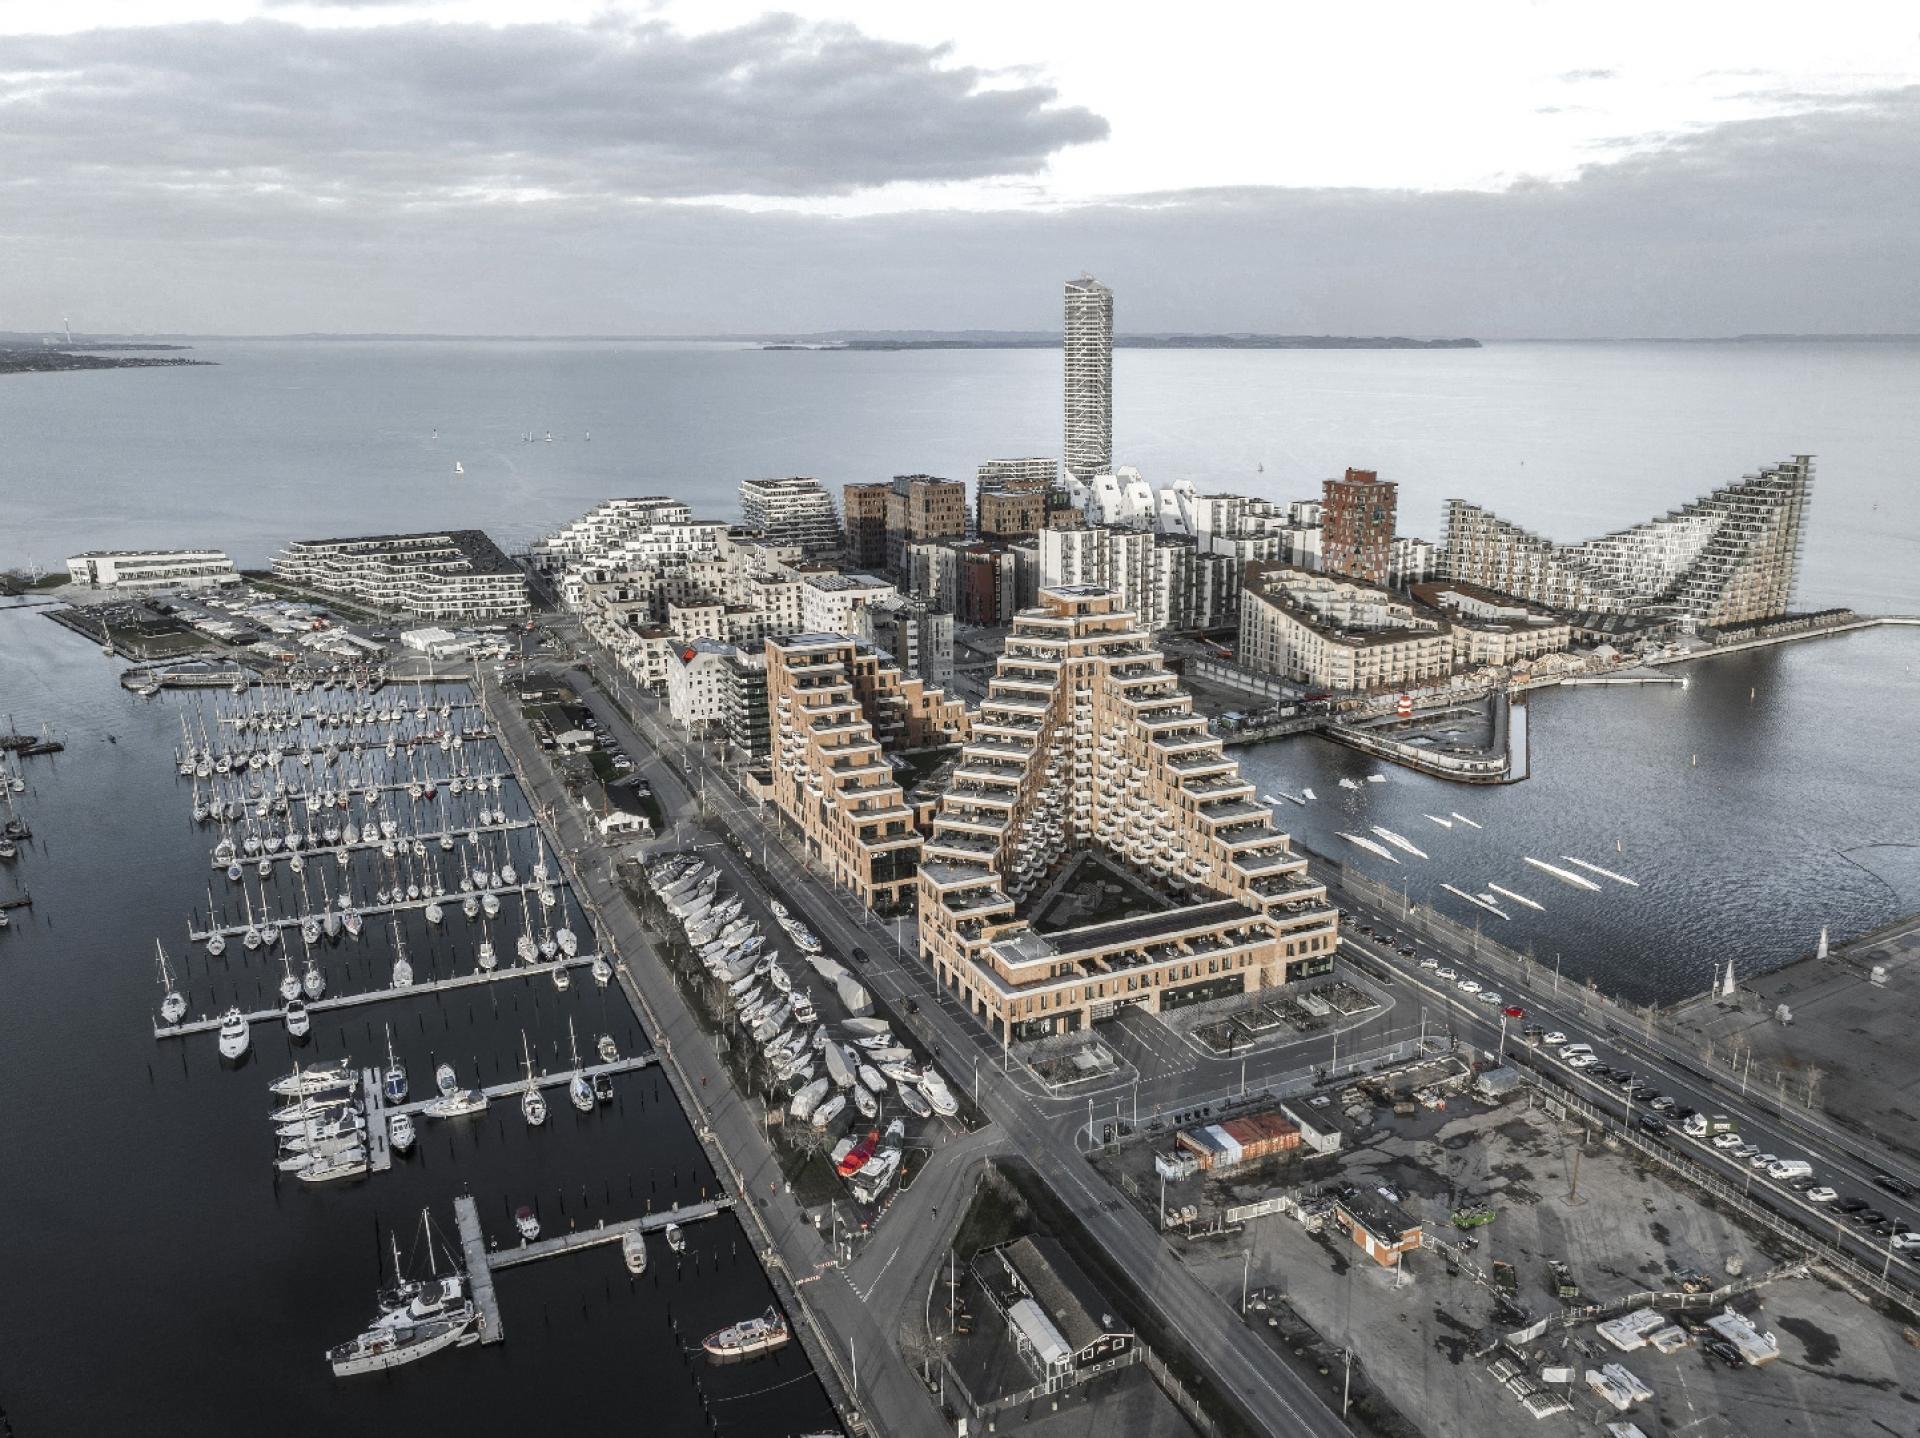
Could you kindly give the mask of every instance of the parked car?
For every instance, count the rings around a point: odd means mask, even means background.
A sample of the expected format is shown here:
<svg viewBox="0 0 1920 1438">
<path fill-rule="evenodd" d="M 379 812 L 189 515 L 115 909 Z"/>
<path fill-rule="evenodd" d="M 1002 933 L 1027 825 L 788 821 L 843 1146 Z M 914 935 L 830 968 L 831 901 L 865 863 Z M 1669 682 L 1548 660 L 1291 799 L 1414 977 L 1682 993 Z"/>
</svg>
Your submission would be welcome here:
<svg viewBox="0 0 1920 1438">
<path fill-rule="evenodd" d="M 1864 1228 L 1878 1228 L 1887 1222 L 1886 1217 L 1883 1213 L 1869 1207 L 1851 1215 L 1852 1221 Z"/>
<path fill-rule="evenodd" d="M 1511 1020 L 1523 1020 L 1527 1014 L 1523 1008 L 1516 1005 L 1508 1005 L 1503 1010 L 1504 1016 Z M 1530 1036 L 1539 1033 L 1539 1026 L 1531 1024 L 1525 1032 Z"/>
<path fill-rule="evenodd" d="M 1749 1160 L 1759 1152 L 1758 1144 L 1742 1143 L 1733 1150 L 1733 1157 L 1742 1160 Z"/>
<path fill-rule="evenodd" d="M 1807 1190 L 1805 1196 L 1809 1202 L 1817 1204 L 1827 1204 L 1832 1203 L 1839 1198 L 1837 1190 L 1826 1186 L 1817 1186 Z"/>
<path fill-rule="evenodd" d="M 1748 1162 L 1753 1167 L 1765 1170 L 1778 1162 L 1778 1156 L 1770 1153 L 1758 1153 L 1749 1158 Z"/>
<path fill-rule="evenodd" d="M 1855 1197 L 1848 1197 L 1838 1201 L 1835 1205 L 1838 1212 L 1851 1215 L 1868 1210 L 1870 1206 L 1865 1200 Z"/>
<path fill-rule="evenodd" d="M 1714 1147 L 1723 1150 L 1732 1150 L 1740 1148 L 1743 1142 L 1736 1132 L 1726 1132 L 1713 1137 L 1712 1142 Z"/>
<path fill-rule="evenodd" d="M 1503 996 L 1498 992 L 1489 990 L 1480 992 L 1476 997 L 1478 1002 L 1490 1006 L 1500 1006 L 1503 1002 Z"/>
<path fill-rule="evenodd" d="M 1904 1253 L 1920 1249 L 1920 1233 L 1908 1231 L 1896 1233 L 1892 1240 L 1892 1246 L 1896 1251 Z"/>
<path fill-rule="evenodd" d="M 1479 993 L 1483 986 L 1473 978 L 1457 980 L 1457 986 L 1460 991 L 1469 995 Z"/>
<path fill-rule="evenodd" d="M 1441 967 L 1437 972 L 1435 976 L 1438 980 L 1450 982 L 1457 978 L 1456 971 L 1449 967 Z"/>
<path fill-rule="evenodd" d="M 1439 961 L 1437 957 L 1430 955 L 1425 955 L 1420 960 L 1420 967 L 1424 970 L 1430 970 L 1439 968 Z"/>
<path fill-rule="evenodd" d="M 1548 1046 L 1558 1046 L 1567 1043 L 1567 1036 L 1563 1031 L 1554 1030 L 1546 1033 L 1541 1041 Z"/>
<path fill-rule="evenodd" d="M 1738 1369 L 1746 1366 L 1745 1360 L 1734 1345 L 1721 1338 L 1705 1344 L 1705 1352 L 1715 1359 L 1731 1368 Z"/>
<path fill-rule="evenodd" d="M 1578 1069 L 1583 1069 L 1594 1065 L 1598 1062 L 1591 1053 L 1578 1053 L 1570 1056 L 1566 1059 L 1567 1066 Z"/>
<path fill-rule="evenodd" d="M 1643 1129 L 1653 1134 L 1662 1134 L 1666 1131 L 1667 1125 L 1661 1118 L 1653 1114 L 1644 1114 L 1637 1120 Z"/>
<path fill-rule="evenodd" d="M 1875 1175 L 1872 1180 L 1875 1186 L 1902 1198 L 1911 1197 L 1915 1191 L 1914 1186 L 1890 1174 L 1882 1172 Z"/>
<path fill-rule="evenodd" d="M 1676 1103 L 1670 1096 L 1658 1095 L 1651 1100 L 1651 1107 L 1657 1111 L 1666 1114 L 1672 1114 L 1676 1109 Z"/>
</svg>

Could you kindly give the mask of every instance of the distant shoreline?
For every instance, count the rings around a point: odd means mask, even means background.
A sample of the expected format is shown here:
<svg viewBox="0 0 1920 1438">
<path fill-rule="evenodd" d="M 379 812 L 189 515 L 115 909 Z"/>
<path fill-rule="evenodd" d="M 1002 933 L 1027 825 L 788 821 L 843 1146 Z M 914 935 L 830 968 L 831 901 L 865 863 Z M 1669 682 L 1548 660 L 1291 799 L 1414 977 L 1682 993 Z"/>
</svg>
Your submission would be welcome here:
<svg viewBox="0 0 1920 1438">
<path fill-rule="evenodd" d="M 160 367 L 213 366 L 216 362 L 170 356 L 89 353 L 77 347 L 73 350 L 45 347 L 0 348 L 0 375 L 13 374 L 50 373 Z M 179 349 L 185 346 L 113 344 L 87 347 L 100 350 Z"/>
<path fill-rule="evenodd" d="M 1481 341 L 1471 338 L 1416 339 L 1405 337 L 1376 337 L 1228 334 L 1116 335 L 1112 341 L 1114 349 L 1203 350 L 1414 350 L 1482 348 Z M 767 342 L 760 347 L 766 350 L 876 351 L 1053 349 L 1063 344 L 1059 337 L 974 338 L 871 338 L 816 342 Z"/>
</svg>

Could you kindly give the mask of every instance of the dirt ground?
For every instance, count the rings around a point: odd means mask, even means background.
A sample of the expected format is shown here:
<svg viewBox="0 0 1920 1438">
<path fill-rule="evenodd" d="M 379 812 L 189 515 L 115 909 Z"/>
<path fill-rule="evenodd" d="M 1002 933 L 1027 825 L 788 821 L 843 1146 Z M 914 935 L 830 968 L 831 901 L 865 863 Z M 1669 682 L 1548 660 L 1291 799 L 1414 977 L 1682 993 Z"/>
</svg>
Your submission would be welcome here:
<svg viewBox="0 0 1920 1438">
<path fill-rule="evenodd" d="M 1287 1169 L 1287 1182 L 1314 1180 L 1391 1189 L 1434 1237 L 1455 1243 L 1467 1237 L 1448 1221 L 1455 1208 L 1486 1203 L 1498 1211 L 1456 1262 L 1434 1247 L 1408 1257 L 1400 1274 L 1379 1267 L 1332 1227 L 1316 1235 L 1286 1214 L 1259 1217 L 1232 1238 L 1177 1244 L 1225 1300 L 1238 1307 L 1243 1287 L 1277 1289 L 1270 1337 L 1341 1378 L 1341 1349 L 1355 1350 L 1356 1392 L 1371 1384 L 1427 1438 L 1496 1438 L 1500 1435 L 1598 1433 L 1604 1421 L 1629 1418 L 1651 1437 L 1752 1438 L 1777 1434 L 1912 1434 L 1920 1432 L 1920 1350 L 1903 1340 L 1901 1326 L 1819 1278 L 1782 1278 L 1733 1301 L 1779 1341 L 1780 1357 L 1763 1368 L 1731 1370 L 1707 1355 L 1700 1340 L 1668 1357 L 1649 1347 L 1623 1354 L 1598 1337 L 1591 1321 L 1525 1345 L 1528 1373 L 1562 1362 L 1577 1369 L 1572 1411 L 1536 1420 L 1474 1355 L 1487 1337 L 1561 1310 L 1547 1261 L 1565 1261 L 1586 1301 L 1602 1302 L 1644 1289 L 1678 1288 L 1676 1275 L 1695 1268 L 1719 1284 L 1732 1274 L 1765 1275 L 1787 1261 L 1723 1216 L 1620 1154 L 1597 1145 L 1582 1149 L 1582 1132 L 1516 1100 L 1500 1110 L 1455 1101 L 1450 1112 L 1397 1116 L 1381 1107 L 1337 1159 Z M 1617 1361 L 1656 1392 L 1625 1416 L 1603 1406 L 1584 1387 L 1584 1370 Z M 1471 1268 L 1491 1278 L 1495 1259 L 1511 1266 L 1516 1289 L 1508 1305 Z"/>
</svg>

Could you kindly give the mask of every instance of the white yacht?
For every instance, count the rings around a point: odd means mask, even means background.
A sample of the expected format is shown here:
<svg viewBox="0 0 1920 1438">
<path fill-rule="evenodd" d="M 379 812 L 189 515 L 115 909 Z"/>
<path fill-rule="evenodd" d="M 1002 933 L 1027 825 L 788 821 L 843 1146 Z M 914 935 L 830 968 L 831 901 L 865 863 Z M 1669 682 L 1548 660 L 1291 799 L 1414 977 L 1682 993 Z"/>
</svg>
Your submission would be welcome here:
<svg viewBox="0 0 1920 1438">
<path fill-rule="evenodd" d="M 523 1205 L 516 1209 L 515 1218 L 516 1227 L 522 1239 L 529 1242 L 537 1239 L 541 1230 L 538 1216 L 530 1206 Z"/>
<path fill-rule="evenodd" d="M 630 1273 L 636 1276 L 644 1275 L 647 1267 L 647 1252 L 644 1237 L 638 1230 L 627 1233 L 622 1240 L 622 1252 L 623 1260 Z"/>
<path fill-rule="evenodd" d="M 298 1039 L 303 1037 L 310 1031 L 311 1021 L 306 1003 L 300 997 L 286 1001 L 283 1010 L 283 1022 L 290 1037 Z"/>
<path fill-rule="evenodd" d="M 488 1100 L 483 1091 L 476 1089 L 457 1089 L 424 1104 L 420 1110 L 425 1116 L 435 1118 L 454 1118 L 482 1112 L 488 1107 Z"/>
<path fill-rule="evenodd" d="M 404 1153 L 410 1150 L 416 1138 L 415 1130 L 410 1114 L 400 1112 L 389 1116 L 389 1142 L 395 1151 Z"/>
<path fill-rule="evenodd" d="M 228 1061 L 237 1061 L 247 1052 L 250 1041 L 249 1022 L 238 1007 L 232 1007 L 223 1015 L 218 1033 L 218 1045 L 221 1056 Z"/>
</svg>

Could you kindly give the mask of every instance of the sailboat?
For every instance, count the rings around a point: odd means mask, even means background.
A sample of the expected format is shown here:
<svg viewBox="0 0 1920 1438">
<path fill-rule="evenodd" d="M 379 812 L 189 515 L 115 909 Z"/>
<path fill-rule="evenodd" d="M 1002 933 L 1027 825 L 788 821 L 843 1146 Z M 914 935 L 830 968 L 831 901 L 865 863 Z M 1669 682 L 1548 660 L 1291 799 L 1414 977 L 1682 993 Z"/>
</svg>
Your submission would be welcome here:
<svg viewBox="0 0 1920 1438">
<path fill-rule="evenodd" d="M 463 476 L 465 472 L 464 467 L 462 462 L 456 460 L 454 468 L 454 472 L 456 476 Z"/>
<path fill-rule="evenodd" d="M 290 956 L 283 953 L 283 978 L 280 983 L 279 990 L 283 1002 L 290 1002 L 298 998 L 301 993 L 300 979 L 292 972 Z"/>
<path fill-rule="evenodd" d="M 531 1128 L 544 1124 L 547 1116 L 547 1107 L 534 1076 L 529 1047 L 523 1030 L 523 1050 L 525 1054 L 527 1085 L 522 1097 L 521 1104 L 524 1119 Z"/>
<path fill-rule="evenodd" d="M 176 989 L 169 970 L 163 948 L 156 938 L 156 949 L 163 992 L 163 998 L 160 1011 L 163 1021 L 170 1025 L 178 1023 L 184 1016 L 187 1006 L 183 996 Z"/>
<path fill-rule="evenodd" d="M 325 992 L 325 980 L 313 957 L 303 929 L 303 948 L 305 952 L 305 964 L 302 982 L 303 991 L 309 1000 L 318 1000 Z"/>
<path fill-rule="evenodd" d="M 392 969 L 391 986 L 395 988 L 406 988 L 412 985 L 414 976 L 412 967 L 406 956 L 403 938 L 397 916 L 392 924 L 396 955 Z"/>
<path fill-rule="evenodd" d="M 575 1108 L 582 1112 L 589 1112 L 595 1107 L 595 1097 L 592 1085 L 581 1068 L 573 1020 L 569 1017 L 569 1038 L 574 1064 L 574 1071 L 569 1080 L 569 1097 Z"/>
<path fill-rule="evenodd" d="M 396 1056 L 391 1036 L 391 1028 L 389 1024 L 386 1029 L 388 1063 L 383 1075 L 383 1091 L 389 1103 L 400 1104 L 406 1100 L 409 1089 L 408 1075 L 404 1066 Z"/>
</svg>

